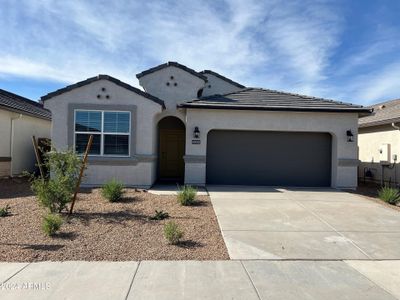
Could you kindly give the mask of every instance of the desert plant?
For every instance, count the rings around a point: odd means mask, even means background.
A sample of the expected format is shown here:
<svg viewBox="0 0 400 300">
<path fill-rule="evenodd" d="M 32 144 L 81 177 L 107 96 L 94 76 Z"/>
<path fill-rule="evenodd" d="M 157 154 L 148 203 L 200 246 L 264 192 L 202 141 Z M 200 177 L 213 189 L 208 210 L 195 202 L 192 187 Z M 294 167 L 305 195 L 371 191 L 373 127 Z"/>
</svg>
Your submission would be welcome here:
<svg viewBox="0 0 400 300">
<path fill-rule="evenodd" d="M 102 186 L 102 191 L 101 189 L 102 196 L 111 202 L 115 202 L 120 200 L 122 198 L 124 191 L 123 193 L 124 186 L 122 183 L 117 181 L 118 180 L 113 179 Z"/>
<path fill-rule="evenodd" d="M 179 203 L 184 206 L 193 205 L 195 201 L 195 198 L 197 194 L 197 189 L 189 185 L 184 185 L 183 187 L 179 187 L 177 198 Z"/>
<path fill-rule="evenodd" d="M 10 211 L 10 207 L 11 206 L 7 205 L 4 207 L 0 208 L 0 217 L 5 217 L 10 215 L 11 214 Z"/>
<path fill-rule="evenodd" d="M 378 192 L 378 194 L 379 198 L 386 202 L 390 204 L 395 205 L 400 201 L 400 193 L 398 189 L 389 187 L 387 186 L 383 186 Z"/>
<path fill-rule="evenodd" d="M 45 233 L 49 236 L 53 236 L 60 228 L 63 222 L 62 218 L 59 215 L 50 213 L 46 215 L 43 218 L 42 228 L 44 232 Z"/>
<path fill-rule="evenodd" d="M 155 210 L 155 214 L 148 219 L 153 220 L 162 220 L 168 218 L 169 218 L 169 214 L 168 213 L 163 211 L 164 210 L 157 211 L 159 210 Z"/>
<path fill-rule="evenodd" d="M 166 239 L 167 239 L 169 243 L 174 245 L 178 244 L 184 233 L 175 222 L 171 221 L 164 225 L 164 235 Z"/>
<path fill-rule="evenodd" d="M 41 205 L 49 209 L 50 213 L 60 212 L 65 209 L 67 204 L 71 201 L 71 197 L 75 189 L 77 183 L 82 162 L 81 158 L 71 150 L 59 152 L 57 150 L 53 150 L 46 154 L 44 165 L 51 171 L 51 175 L 48 179 L 38 178 L 32 175 L 31 180 L 31 187 L 38 199 Z"/>
</svg>

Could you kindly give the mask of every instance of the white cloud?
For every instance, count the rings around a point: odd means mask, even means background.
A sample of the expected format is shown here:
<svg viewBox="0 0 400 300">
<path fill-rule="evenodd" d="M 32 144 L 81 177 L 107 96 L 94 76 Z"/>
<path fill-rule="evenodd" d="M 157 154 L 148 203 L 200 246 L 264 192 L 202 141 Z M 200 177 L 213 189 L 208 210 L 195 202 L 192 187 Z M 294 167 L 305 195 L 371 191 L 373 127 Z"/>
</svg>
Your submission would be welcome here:
<svg viewBox="0 0 400 300">
<path fill-rule="evenodd" d="M 134 85 L 138 85 L 134 75 L 147 68 L 172 59 L 198 70 L 212 69 L 245 84 L 327 97 L 342 96 L 345 100 L 363 96 L 368 100 L 386 94 L 388 90 L 396 90 L 395 71 L 384 71 L 370 79 L 380 81 L 381 87 L 367 89 L 361 80 L 368 81 L 367 76 L 362 77 L 352 74 L 358 66 L 368 64 L 380 51 L 382 45 L 373 45 L 354 50 L 341 68 L 334 65 L 332 59 L 340 44 L 340 39 L 346 25 L 341 8 L 329 1 L 277 1 L 238 0 L 204 1 L 187 0 L 159 1 L 154 0 L 140 1 L 121 0 L 117 1 L 85 1 L 23 0 L 18 3 L 12 0 L 4 0 L 0 12 L 0 44 L 8 47 L 0 47 L 0 76 L 22 76 L 30 78 L 41 78 L 71 83 L 99 74 L 108 74 Z M 329 81 L 333 69 L 343 76 L 354 76 L 344 86 Z M 359 90 L 368 91 L 364 96 Z"/>
<path fill-rule="evenodd" d="M 361 100 L 367 104 L 371 104 L 378 101 L 382 101 L 396 98 L 400 98 L 400 63 L 394 63 L 376 72 L 372 72 L 366 75 L 360 76 L 355 80 L 356 84 L 356 90 L 359 90 L 356 93 L 356 97 Z"/>
</svg>

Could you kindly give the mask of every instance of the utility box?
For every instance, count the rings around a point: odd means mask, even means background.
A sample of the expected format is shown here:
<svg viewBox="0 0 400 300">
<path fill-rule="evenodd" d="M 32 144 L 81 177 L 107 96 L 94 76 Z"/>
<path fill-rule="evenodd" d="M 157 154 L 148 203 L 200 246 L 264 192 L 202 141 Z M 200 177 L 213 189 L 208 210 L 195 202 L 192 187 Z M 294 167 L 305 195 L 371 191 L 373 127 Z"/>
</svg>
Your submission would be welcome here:
<svg viewBox="0 0 400 300">
<path fill-rule="evenodd" d="M 390 163 L 391 159 L 390 154 L 390 144 L 386 143 L 382 144 L 379 150 L 380 154 L 380 163 L 386 164 L 384 163 Z"/>
</svg>

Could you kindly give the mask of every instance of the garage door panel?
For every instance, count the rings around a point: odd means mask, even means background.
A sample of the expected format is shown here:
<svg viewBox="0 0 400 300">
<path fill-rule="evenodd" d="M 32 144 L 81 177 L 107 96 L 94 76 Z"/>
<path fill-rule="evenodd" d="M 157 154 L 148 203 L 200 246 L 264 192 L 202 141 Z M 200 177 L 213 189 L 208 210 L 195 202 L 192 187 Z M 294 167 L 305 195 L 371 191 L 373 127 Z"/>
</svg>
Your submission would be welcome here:
<svg viewBox="0 0 400 300">
<path fill-rule="evenodd" d="M 223 131 L 215 130 L 209 132 L 207 143 L 207 183 L 214 184 L 272 185 L 299 186 L 330 186 L 331 168 L 331 136 L 327 133 L 283 132 L 249 131 Z"/>
</svg>

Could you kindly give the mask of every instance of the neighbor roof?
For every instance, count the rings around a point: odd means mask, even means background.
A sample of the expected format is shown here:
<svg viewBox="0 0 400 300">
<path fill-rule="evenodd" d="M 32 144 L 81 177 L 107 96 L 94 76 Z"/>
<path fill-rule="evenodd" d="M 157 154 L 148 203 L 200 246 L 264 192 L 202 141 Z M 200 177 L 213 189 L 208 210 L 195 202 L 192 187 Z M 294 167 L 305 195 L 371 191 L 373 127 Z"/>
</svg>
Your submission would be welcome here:
<svg viewBox="0 0 400 300">
<path fill-rule="evenodd" d="M 292 111 L 310 111 L 333 112 L 355 112 L 365 114 L 370 114 L 372 110 L 359 105 L 355 105 L 347 103 L 296 94 L 266 89 L 256 88 L 247 88 L 240 91 L 221 95 L 213 95 L 186 102 L 180 105 L 180 107 L 191 108 L 231 109 L 252 110 Z"/>
<path fill-rule="evenodd" d="M 51 112 L 44 108 L 42 104 L 26 98 L 4 90 L 0 88 L 0 108 L 32 116 L 37 117 L 42 119 L 51 120 Z"/>
<path fill-rule="evenodd" d="M 214 75 L 214 76 L 219 78 L 229 83 L 238 87 L 239 88 L 245 88 L 245 86 L 241 85 L 241 84 L 230 79 L 218 73 L 211 70 L 204 70 L 199 73 L 201 74 L 209 74 Z"/>
<path fill-rule="evenodd" d="M 166 68 L 170 66 L 174 66 L 175 67 L 183 70 L 197 77 L 198 77 L 206 82 L 207 82 L 207 77 L 184 65 L 175 62 L 170 61 L 166 63 L 160 65 L 141 72 L 141 73 L 136 74 L 136 76 L 138 79 L 144 76 L 152 73 L 162 69 Z"/>
<path fill-rule="evenodd" d="M 100 74 L 100 75 L 93 77 L 87 79 L 60 89 L 41 97 L 41 100 L 44 101 L 64 93 L 72 90 L 89 84 L 96 81 L 101 80 L 107 80 L 112 82 L 122 87 L 134 92 L 155 102 L 159 104 L 165 109 L 164 101 L 139 89 L 132 86 L 117 79 L 113 77 L 108 75 L 104 75 Z"/>
<path fill-rule="evenodd" d="M 374 109 L 374 113 L 372 115 L 365 117 L 359 119 L 359 127 L 368 127 L 393 123 L 400 122 L 400 99 L 392 100 L 376 104 L 370 107 Z"/>
</svg>

